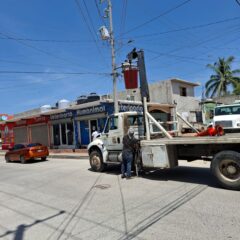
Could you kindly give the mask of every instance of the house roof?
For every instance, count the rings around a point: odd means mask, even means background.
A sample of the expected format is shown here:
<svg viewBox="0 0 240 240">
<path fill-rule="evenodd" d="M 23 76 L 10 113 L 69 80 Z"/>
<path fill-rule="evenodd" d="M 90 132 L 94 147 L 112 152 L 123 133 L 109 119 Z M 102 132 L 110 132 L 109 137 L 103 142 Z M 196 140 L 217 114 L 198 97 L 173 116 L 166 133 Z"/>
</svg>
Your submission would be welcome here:
<svg viewBox="0 0 240 240">
<path fill-rule="evenodd" d="M 177 82 L 182 83 L 196 87 L 196 86 L 200 86 L 201 84 L 200 83 L 196 83 L 184 80 L 176 78 L 172 78 L 174 79 L 169 79 L 169 81 L 173 82 Z"/>
<path fill-rule="evenodd" d="M 60 113 L 65 112 L 66 108 L 62 109 L 56 109 L 48 111 L 41 113 L 41 116 L 47 116 Z"/>
</svg>

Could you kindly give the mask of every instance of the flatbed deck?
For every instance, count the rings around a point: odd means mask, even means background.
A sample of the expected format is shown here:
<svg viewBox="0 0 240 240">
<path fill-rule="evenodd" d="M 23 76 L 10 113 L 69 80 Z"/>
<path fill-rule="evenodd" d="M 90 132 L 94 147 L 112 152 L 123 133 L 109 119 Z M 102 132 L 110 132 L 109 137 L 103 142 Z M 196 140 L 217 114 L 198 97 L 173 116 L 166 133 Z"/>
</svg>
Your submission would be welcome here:
<svg viewBox="0 0 240 240">
<path fill-rule="evenodd" d="M 227 134 L 222 136 L 218 136 L 210 137 L 209 136 L 203 137 L 190 136 L 186 137 L 182 136 L 178 137 L 175 137 L 171 139 L 165 138 L 154 139 L 148 140 L 142 140 L 141 142 L 141 146 L 150 145 L 157 145 L 161 144 L 174 145 L 184 145 L 207 144 L 212 144 L 210 143 L 217 144 L 240 144 L 240 135 L 239 133 L 237 134 Z"/>
</svg>

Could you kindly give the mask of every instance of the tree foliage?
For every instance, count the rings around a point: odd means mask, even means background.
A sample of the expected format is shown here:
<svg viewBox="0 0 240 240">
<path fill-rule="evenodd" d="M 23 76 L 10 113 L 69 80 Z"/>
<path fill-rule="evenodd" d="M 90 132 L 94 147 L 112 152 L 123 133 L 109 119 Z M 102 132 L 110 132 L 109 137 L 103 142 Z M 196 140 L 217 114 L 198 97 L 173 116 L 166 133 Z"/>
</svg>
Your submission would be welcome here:
<svg viewBox="0 0 240 240">
<path fill-rule="evenodd" d="M 233 90 L 234 93 L 239 91 L 235 90 L 239 88 L 240 81 L 240 77 L 235 75 L 239 73 L 240 73 L 240 69 L 233 70 L 231 69 L 231 65 L 234 60 L 234 56 L 231 56 L 226 59 L 224 58 L 219 58 L 218 61 L 213 64 L 208 64 L 207 67 L 213 70 L 214 74 L 210 76 L 210 79 L 206 82 L 205 86 L 206 90 L 205 96 L 211 98 L 216 97 L 220 97 L 226 95 L 227 95 L 229 87 L 231 86 Z"/>
</svg>

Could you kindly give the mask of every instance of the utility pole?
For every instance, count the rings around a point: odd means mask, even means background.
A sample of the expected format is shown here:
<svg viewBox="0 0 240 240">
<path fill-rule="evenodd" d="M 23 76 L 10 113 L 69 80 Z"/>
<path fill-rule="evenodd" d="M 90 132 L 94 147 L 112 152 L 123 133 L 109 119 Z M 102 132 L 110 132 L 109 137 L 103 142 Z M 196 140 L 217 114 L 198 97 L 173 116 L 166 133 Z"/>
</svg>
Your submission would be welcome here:
<svg viewBox="0 0 240 240">
<path fill-rule="evenodd" d="M 108 0 L 108 5 L 109 23 L 109 27 L 110 33 L 109 31 L 110 39 L 111 50 L 112 60 L 112 69 L 113 87 L 113 93 L 114 109 L 115 113 L 118 113 L 118 105 L 117 88 L 117 75 L 115 59 L 115 47 L 114 38 L 113 29 L 112 12 L 112 5 L 111 0 Z"/>
</svg>

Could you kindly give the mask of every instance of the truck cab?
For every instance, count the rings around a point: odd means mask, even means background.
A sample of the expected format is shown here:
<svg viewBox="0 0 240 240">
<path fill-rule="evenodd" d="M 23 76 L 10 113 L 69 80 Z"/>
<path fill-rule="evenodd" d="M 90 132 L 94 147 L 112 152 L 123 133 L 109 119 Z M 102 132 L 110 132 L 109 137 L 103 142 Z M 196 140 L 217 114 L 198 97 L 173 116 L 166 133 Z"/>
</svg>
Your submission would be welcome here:
<svg viewBox="0 0 240 240">
<path fill-rule="evenodd" d="M 225 132 L 240 132 L 240 103 L 238 102 L 234 104 L 224 105 L 222 105 L 215 107 L 214 114 L 213 122 L 214 126 L 217 125 L 221 125 L 223 128 Z"/>
<path fill-rule="evenodd" d="M 99 138 L 97 138 L 88 145 L 88 150 L 90 158 L 90 164 L 93 170 L 98 171 L 102 171 L 107 164 L 117 164 L 121 163 L 122 159 L 122 150 L 123 146 L 122 141 L 124 135 L 126 134 L 130 126 L 134 129 L 134 136 L 138 139 L 142 139 L 144 134 L 143 117 L 142 113 L 134 112 L 126 112 L 114 114 L 109 116 L 106 122 L 104 129 Z"/>
</svg>

